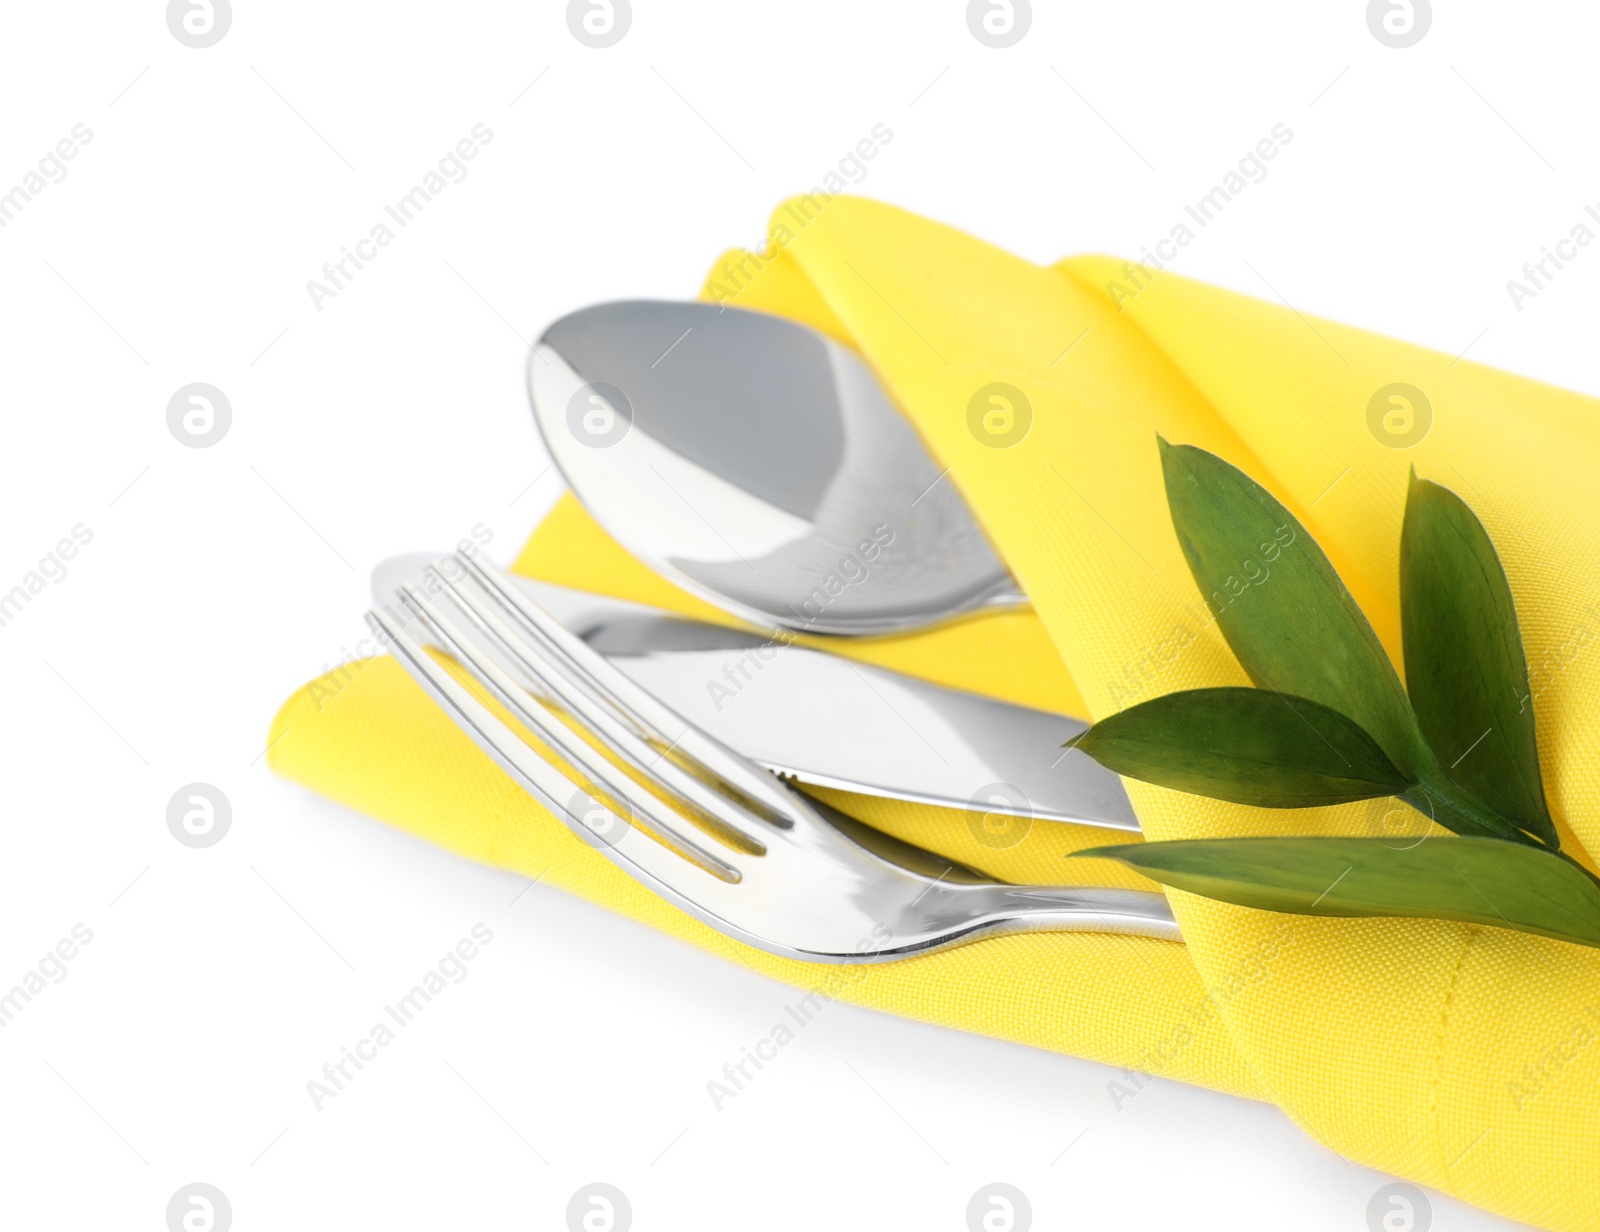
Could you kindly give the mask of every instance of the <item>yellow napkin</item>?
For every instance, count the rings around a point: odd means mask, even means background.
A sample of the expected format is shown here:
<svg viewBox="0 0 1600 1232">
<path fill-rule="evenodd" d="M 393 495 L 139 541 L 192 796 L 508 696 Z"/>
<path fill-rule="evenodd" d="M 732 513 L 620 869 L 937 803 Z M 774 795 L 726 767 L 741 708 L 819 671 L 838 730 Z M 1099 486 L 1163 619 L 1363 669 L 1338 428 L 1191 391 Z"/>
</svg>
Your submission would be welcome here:
<svg viewBox="0 0 1600 1232">
<path fill-rule="evenodd" d="M 1397 553 L 1408 467 L 1457 491 L 1482 518 L 1506 565 L 1527 645 L 1547 790 L 1567 847 L 1600 851 L 1600 408 L 1590 399 L 1110 258 L 1075 258 L 1046 270 L 922 218 L 862 199 L 813 197 L 779 207 L 764 248 L 719 259 L 703 296 L 793 316 L 859 348 L 895 395 L 1030 595 L 1037 614 L 990 617 L 935 632 L 835 646 L 844 653 L 944 682 L 1093 718 L 1170 690 L 1248 682 L 1206 615 L 1169 525 L 1155 435 L 1216 451 L 1274 491 L 1321 542 L 1399 664 Z M 269 736 L 271 766 L 323 793 L 468 856 L 542 878 L 790 983 L 866 1005 L 1273 1102 L 1340 1154 L 1552 1230 L 1600 1227 L 1600 951 L 1507 931 L 1439 921 L 1322 919 L 1269 914 L 1172 893 L 1187 945 L 1108 935 L 1007 937 L 885 966 L 825 968 L 774 958 L 725 939 L 638 887 L 522 793 L 434 708 L 391 659 L 374 660 L 307 686 L 287 701 Z M 961 813 L 827 793 L 868 822 L 1012 880 L 1137 884 L 1117 866 L 1064 856 L 1116 836 L 1040 822 L 1013 848 L 988 847 Z M 641 568 L 566 499 L 528 543 L 518 570 L 716 620 L 717 613 Z M 1274 812 L 1129 785 L 1148 837 L 1375 832 L 1391 805 Z M 998 381 L 1022 391 L 1032 412 L 1029 434 L 1009 449 L 992 448 L 968 424 L 974 393 Z M 1424 391 L 1430 430 L 1409 449 L 1368 424 L 1372 395 L 1396 381 Z"/>
</svg>

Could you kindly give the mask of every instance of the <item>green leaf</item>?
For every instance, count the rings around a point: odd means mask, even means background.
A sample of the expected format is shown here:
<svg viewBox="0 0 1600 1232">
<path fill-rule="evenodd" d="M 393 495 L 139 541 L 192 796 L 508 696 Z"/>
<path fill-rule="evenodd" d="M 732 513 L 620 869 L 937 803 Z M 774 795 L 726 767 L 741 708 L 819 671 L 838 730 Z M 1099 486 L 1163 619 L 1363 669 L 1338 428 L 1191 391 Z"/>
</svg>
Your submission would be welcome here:
<svg viewBox="0 0 1600 1232">
<path fill-rule="evenodd" d="M 1600 946 L 1600 886 L 1569 859 L 1538 848 L 1489 838 L 1434 838 L 1405 847 L 1387 839 L 1290 837 L 1174 841 L 1096 848 L 1072 854 L 1115 859 L 1161 883 L 1206 897 L 1270 911 L 1323 916 L 1391 916 L 1451 919 L 1518 930 L 1590 946 Z"/>
<path fill-rule="evenodd" d="M 1314 701 L 1258 689 L 1229 687 L 1166 694 L 1099 721 L 1073 744 L 1119 774 L 1191 793 L 1251 805 L 1282 808 L 1310 807 L 1401 794 L 1414 784 L 1395 767 L 1367 733 L 1345 716 Z"/>
<path fill-rule="evenodd" d="M 1172 521 L 1190 569 L 1242 667 L 1258 686 L 1313 700 L 1349 718 L 1373 737 L 1396 767 L 1414 777 L 1432 760 L 1397 674 L 1367 621 L 1313 538 L 1275 498 L 1236 468 L 1202 449 L 1159 442 Z"/>
<path fill-rule="evenodd" d="M 1412 475 L 1401 545 L 1402 622 L 1407 684 L 1418 722 L 1451 779 L 1496 811 L 1555 847 L 1559 842 L 1544 796 L 1526 663 L 1511 593 L 1495 549 L 1477 517 L 1453 492 Z"/>
</svg>

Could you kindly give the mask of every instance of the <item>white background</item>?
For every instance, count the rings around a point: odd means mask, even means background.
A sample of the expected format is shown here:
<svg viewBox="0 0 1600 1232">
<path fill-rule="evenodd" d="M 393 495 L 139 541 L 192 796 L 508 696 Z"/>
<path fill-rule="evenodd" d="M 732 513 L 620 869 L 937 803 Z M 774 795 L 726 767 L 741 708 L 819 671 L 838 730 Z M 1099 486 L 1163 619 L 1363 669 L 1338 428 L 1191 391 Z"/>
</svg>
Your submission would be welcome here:
<svg viewBox="0 0 1600 1232">
<path fill-rule="evenodd" d="M 95 938 L 0 1034 L 0 1148 L 10 1226 L 161 1229 L 169 1196 L 192 1180 L 220 1187 L 240 1228 L 563 1228 L 567 1199 L 583 1182 L 609 1180 L 631 1198 L 635 1228 L 963 1228 L 968 1197 L 998 1178 L 1030 1195 L 1036 1228 L 1365 1229 L 1368 1198 L 1387 1178 L 1337 1159 L 1271 1109 L 1159 1081 L 1117 1112 L 1103 1067 L 835 1005 L 720 1113 L 705 1083 L 775 1022 L 791 991 L 516 876 L 468 864 L 271 777 L 259 756 L 281 700 L 362 636 L 369 566 L 390 553 L 448 544 L 483 521 L 504 561 L 556 496 L 521 391 L 525 343 L 560 313 L 609 297 L 688 296 L 725 244 L 759 241 L 774 202 L 816 183 L 879 122 L 895 133 L 855 191 L 908 206 L 1043 262 L 1076 250 L 1138 254 L 1279 122 L 1295 140 L 1178 262 L 1178 271 L 1592 392 L 1600 391 L 1593 249 L 1517 312 L 1504 285 L 1600 199 L 1593 125 L 1594 13 L 1582 5 L 1442 4 L 1422 42 L 1394 51 L 1370 34 L 1361 3 L 1038 3 L 1029 35 L 1008 51 L 980 45 L 956 2 L 671 3 L 640 0 L 621 43 L 593 51 L 568 33 L 563 4 L 238 1 L 227 37 L 200 51 L 171 36 L 159 1 L 7 6 L 0 43 L 0 192 L 18 182 L 79 122 L 94 139 L 0 234 L 0 352 L 5 380 L 0 590 L 10 589 L 78 522 L 94 540 L 0 635 L 7 803 L 0 877 L 0 986 L 10 986 L 81 921 Z M 478 921 L 495 932 L 467 977 L 318 1113 L 305 1085 Z M 305 286 L 479 122 L 495 136 L 442 197 L 319 312 Z M 166 830 L 167 799 L 200 779 L 232 800 L 233 828 L 215 848 L 189 850 Z M 226 392 L 234 423 L 214 448 L 186 449 L 167 430 L 168 397 L 195 380 Z M 1433 1227 L 1452 1231 L 1506 1226 L 1434 1194 Z"/>
</svg>

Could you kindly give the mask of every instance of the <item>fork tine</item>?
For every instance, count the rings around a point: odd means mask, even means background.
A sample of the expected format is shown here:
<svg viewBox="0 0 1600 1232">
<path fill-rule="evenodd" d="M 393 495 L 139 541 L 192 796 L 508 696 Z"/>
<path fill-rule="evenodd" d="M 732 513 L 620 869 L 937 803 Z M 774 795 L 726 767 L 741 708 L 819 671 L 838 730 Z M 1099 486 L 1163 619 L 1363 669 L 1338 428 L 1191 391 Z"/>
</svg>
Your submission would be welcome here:
<svg viewBox="0 0 1600 1232">
<path fill-rule="evenodd" d="M 408 622 L 388 607 L 368 612 L 368 620 L 389 649 L 443 712 L 518 783 L 567 825 L 581 840 L 596 847 L 623 870 L 666 899 L 691 912 L 708 887 L 733 888 L 626 823 L 614 828 L 591 824 L 587 818 L 595 811 L 614 822 L 621 819 L 605 802 L 587 798 L 583 818 L 573 813 L 574 793 L 580 790 L 459 682 L 405 630 Z"/>
<path fill-rule="evenodd" d="M 518 697 L 518 683 L 424 596 L 407 586 L 399 597 L 465 669 L 534 734 L 611 799 L 625 804 L 631 815 L 624 818 L 679 855 L 726 882 L 739 882 L 739 870 L 682 832 L 659 799 L 633 781 L 555 717 Z M 483 728 L 482 717 L 491 717 L 494 749 L 504 752 L 504 744 L 515 738 L 542 765 L 550 765 L 479 701 L 483 715 L 466 715 L 476 730 L 491 734 Z M 421 657 L 470 697 L 470 693 L 424 652 Z M 557 798 L 558 815 L 571 817 L 571 799 Z M 551 766 L 568 787 L 578 787 L 569 776 Z M 458 696 L 452 695 L 450 704 L 461 713 Z"/>
<path fill-rule="evenodd" d="M 506 739 L 513 734 L 485 705 L 430 656 L 421 644 L 412 638 L 392 609 L 380 608 L 369 611 L 366 618 L 388 648 L 433 700 L 457 721 L 458 725 L 511 775 L 552 812 L 567 817 L 567 800 L 573 785 L 557 768 L 535 755 L 525 741 Z"/>
<path fill-rule="evenodd" d="M 528 598 L 502 570 L 459 552 L 451 557 L 523 628 L 529 640 L 545 649 L 556 664 L 620 714 L 652 731 L 665 746 L 676 750 L 714 779 L 730 786 L 764 811 L 770 810 L 774 824 L 788 826 L 805 808 L 771 773 L 750 762 L 673 711 Z"/>
<path fill-rule="evenodd" d="M 400 592 L 402 599 L 453 655 L 525 725 L 533 729 L 544 742 L 627 805 L 644 821 L 643 828 L 723 878 L 738 881 L 737 870 L 684 832 L 681 823 L 699 818 L 708 824 L 713 836 L 746 854 L 764 855 L 766 846 L 727 820 L 728 805 L 701 787 L 708 799 L 705 807 L 679 797 L 642 756 L 646 752 L 635 739 L 631 751 L 619 750 L 581 716 L 558 706 L 530 704 L 525 688 L 441 609 L 413 587 Z M 584 738 L 585 733 L 635 767 L 638 777 L 633 777 Z M 581 731 L 575 731 L 561 720 L 564 712 Z M 462 603 L 460 611 L 475 615 Z M 672 811 L 674 802 L 683 812 Z M 663 801 L 662 793 L 674 799 Z"/>
<path fill-rule="evenodd" d="M 618 718 L 611 707 L 596 702 L 592 693 L 576 686 L 559 666 L 551 663 L 548 648 L 534 643 L 501 617 L 492 595 L 480 600 L 436 569 L 428 569 L 426 576 L 437 580 L 463 614 L 538 686 L 534 691 L 597 737 L 606 748 L 690 813 L 711 824 L 717 836 L 757 856 L 766 852 L 762 823 L 771 820 L 765 810 L 746 808 L 741 800 L 697 777 L 666 755 L 667 751 L 652 743 L 634 724 Z"/>
</svg>

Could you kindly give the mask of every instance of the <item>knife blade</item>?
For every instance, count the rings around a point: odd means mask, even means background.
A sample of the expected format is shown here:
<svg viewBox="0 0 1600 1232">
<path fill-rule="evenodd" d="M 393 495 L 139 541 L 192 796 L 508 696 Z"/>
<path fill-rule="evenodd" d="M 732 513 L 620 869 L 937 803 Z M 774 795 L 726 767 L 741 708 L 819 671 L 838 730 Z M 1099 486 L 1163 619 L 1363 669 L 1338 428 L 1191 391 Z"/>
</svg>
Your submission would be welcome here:
<svg viewBox="0 0 1600 1232">
<path fill-rule="evenodd" d="M 751 760 L 802 783 L 965 810 L 978 819 L 988 812 L 1138 831 L 1139 823 L 1119 777 L 1065 744 L 1087 728 L 1074 718 L 989 698 L 753 633 L 687 619 L 658 609 L 513 575 L 527 596 L 689 721 Z M 375 601 L 387 604 L 401 585 L 414 584 L 438 557 L 417 553 L 382 561 L 372 572 Z"/>
</svg>

